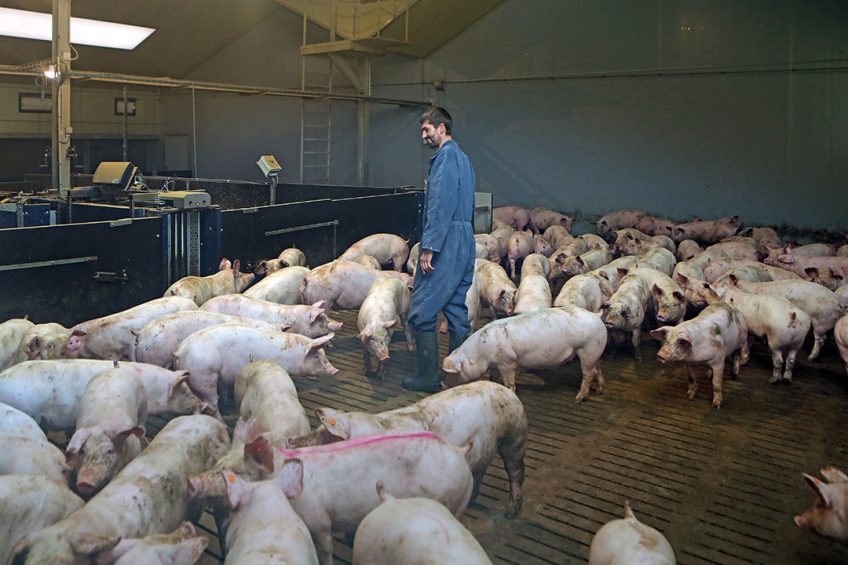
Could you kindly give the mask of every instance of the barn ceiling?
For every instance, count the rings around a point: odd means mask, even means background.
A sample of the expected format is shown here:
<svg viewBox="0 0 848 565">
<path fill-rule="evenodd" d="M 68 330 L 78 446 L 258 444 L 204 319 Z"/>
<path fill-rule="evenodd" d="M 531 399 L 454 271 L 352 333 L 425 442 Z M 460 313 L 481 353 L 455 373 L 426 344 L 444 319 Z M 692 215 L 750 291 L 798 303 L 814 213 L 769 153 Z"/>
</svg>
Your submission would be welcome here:
<svg viewBox="0 0 848 565">
<path fill-rule="evenodd" d="M 305 4 L 330 5 L 329 0 L 147 0 L 77 0 L 72 3 L 72 16 L 151 27 L 157 30 L 132 52 L 76 45 L 80 57 L 72 65 L 76 69 L 181 78 L 278 10 L 290 10 L 301 15 Z M 422 57 L 432 52 L 504 0 L 480 0 L 460 3 L 454 0 L 336 0 L 349 11 L 358 10 L 360 14 L 382 14 L 376 22 L 363 20 L 358 24 L 359 34 L 342 26 L 343 17 L 338 19 L 339 37 L 362 37 L 362 29 L 372 30 L 369 35 L 381 34 L 403 39 L 406 24 L 397 15 L 403 10 L 396 7 L 410 4 L 409 42 L 399 50 L 406 55 Z M 24 65 L 51 57 L 50 42 L 4 37 L 0 37 L 0 65 Z M 52 11 L 52 0 L 0 0 L 0 6 L 48 13 Z M 313 8 L 309 19 L 324 27 L 330 27 L 329 12 Z M 390 17 L 385 14 L 390 11 L 395 13 Z"/>
</svg>

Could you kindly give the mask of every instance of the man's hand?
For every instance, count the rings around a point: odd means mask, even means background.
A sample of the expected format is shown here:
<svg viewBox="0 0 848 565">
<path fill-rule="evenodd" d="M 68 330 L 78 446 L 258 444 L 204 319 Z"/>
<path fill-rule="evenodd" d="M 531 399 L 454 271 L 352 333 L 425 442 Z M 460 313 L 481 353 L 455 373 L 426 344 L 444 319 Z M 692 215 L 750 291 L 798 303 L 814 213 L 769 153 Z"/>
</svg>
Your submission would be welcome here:
<svg viewBox="0 0 848 565">
<path fill-rule="evenodd" d="M 433 254 L 434 254 L 432 250 L 424 250 L 421 254 L 419 259 L 420 267 L 425 274 L 434 271 L 435 269 L 432 264 Z"/>
</svg>

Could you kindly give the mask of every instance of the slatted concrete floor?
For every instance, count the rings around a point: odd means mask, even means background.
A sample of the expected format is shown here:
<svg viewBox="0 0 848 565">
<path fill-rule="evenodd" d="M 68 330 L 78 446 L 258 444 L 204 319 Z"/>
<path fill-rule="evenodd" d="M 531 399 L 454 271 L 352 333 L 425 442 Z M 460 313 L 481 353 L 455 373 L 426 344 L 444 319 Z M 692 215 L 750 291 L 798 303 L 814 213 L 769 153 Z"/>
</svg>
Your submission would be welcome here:
<svg viewBox="0 0 848 565">
<path fill-rule="evenodd" d="M 518 519 L 508 520 L 502 515 L 508 496 L 508 481 L 498 458 L 489 469 L 478 497 L 461 519 L 496 563 L 585 563 L 592 537 L 603 523 L 621 516 L 625 499 L 630 501 L 639 519 L 665 533 L 681 564 L 848 564 L 848 549 L 799 531 L 792 516 L 809 508 L 813 495 L 799 474 L 834 464 L 848 470 L 848 379 L 831 341 L 819 363 L 798 362 L 793 386 L 769 386 L 770 358 L 760 349 L 737 381 L 725 379 L 725 406 L 719 411 L 710 408 L 711 384 L 701 380 L 696 400 L 686 399 L 686 378 L 682 365 L 663 368 L 653 359 L 659 344 L 643 340 L 641 362 L 634 361 L 628 347 L 610 345 L 602 362 L 608 388 L 578 406 L 572 402 L 581 380 L 576 362 L 557 370 L 519 376 L 518 393 L 526 408 L 530 425 L 524 510 Z M 327 353 L 340 372 L 335 378 L 318 380 L 296 379 L 301 401 L 309 413 L 321 406 L 375 413 L 407 405 L 425 396 L 402 390 L 399 379 L 415 370 L 415 354 L 406 351 L 401 331 L 397 333 L 384 383 L 364 377 L 353 312 L 336 313 L 346 324 Z M 336 538 L 336 563 L 350 563 L 350 544 Z M 214 539 L 203 561 L 214 562 L 221 556 Z M 446 354 L 446 338 L 442 338 L 442 355 Z M 203 523 L 215 530 L 207 516 Z"/>
</svg>

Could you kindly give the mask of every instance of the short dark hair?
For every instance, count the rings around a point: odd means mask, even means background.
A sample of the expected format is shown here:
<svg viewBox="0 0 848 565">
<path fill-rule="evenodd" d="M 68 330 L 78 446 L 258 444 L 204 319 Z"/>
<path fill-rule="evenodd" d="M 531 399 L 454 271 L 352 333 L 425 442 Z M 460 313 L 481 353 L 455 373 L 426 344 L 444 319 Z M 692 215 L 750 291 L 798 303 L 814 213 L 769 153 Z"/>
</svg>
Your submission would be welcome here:
<svg viewBox="0 0 848 565">
<path fill-rule="evenodd" d="M 428 122 L 437 128 L 440 124 L 444 124 L 446 133 L 450 135 L 452 127 L 452 118 L 449 112 L 445 109 L 441 107 L 433 107 L 422 114 L 420 121 L 421 124 Z"/>
</svg>

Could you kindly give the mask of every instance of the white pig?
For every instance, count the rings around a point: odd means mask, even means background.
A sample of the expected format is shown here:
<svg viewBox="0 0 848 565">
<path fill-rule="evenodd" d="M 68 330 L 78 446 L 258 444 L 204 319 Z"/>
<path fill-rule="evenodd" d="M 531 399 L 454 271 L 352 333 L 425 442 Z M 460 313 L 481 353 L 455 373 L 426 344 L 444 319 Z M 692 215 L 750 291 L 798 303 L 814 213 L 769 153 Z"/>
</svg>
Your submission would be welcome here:
<svg viewBox="0 0 848 565">
<path fill-rule="evenodd" d="M 661 272 L 671 276 L 677 263 L 677 260 L 673 253 L 667 249 L 660 247 L 654 247 L 647 250 L 644 254 L 637 256 L 638 260 L 635 266 L 638 267 L 650 268 Z"/>
<path fill-rule="evenodd" d="M 309 272 L 303 280 L 300 287 L 300 302 L 304 304 L 313 304 L 322 300 L 329 311 L 335 308 L 344 309 L 358 309 L 364 301 L 371 286 L 377 278 L 390 276 L 400 278 L 408 287 L 412 289 L 412 276 L 394 271 L 378 271 L 347 260 L 337 260 L 315 268 Z"/>
<path fill-rule="evenodd" d="M 58 323 L 36 324 L 26 332 L 20 342 L 17 356 L 14 362 L 18 363 L 28 360 L 51 360 L 65 358 L 76 358 L 80 352 L 82 332 L 78 331 L 73 332 Z"/>
<path fill-rule="evenodd" d="M 514 309 L 514 313 L 518 314 L 552 307 L 552 295 L 550 285 L 546 277 L 538 275 L 528 275 L 521 278 L 519 286 L 516 293 L 516 301 Z"/>
<path fill-rule="evenodd" d="M 621 280 L 619 287 L 609 299 L 601 305 L 601 319 L 608 330 L 629 333 L 634 350 L 634 356 L 635 360 L 641 360 L 640 348 L 641 328 L 652 294 L 651 287 L 645 278 L 634 275 L 626 275 Z"/>
<path fill-rule="evenodd" d="M 274 450 L 261 438 L 246 446 L 246 453 L 265 464 L 267 471 L 282 475 L 278 480 L 294 509 L 307 525 L 318 550 L 319 562 L 325 565 L 332 565 L 332 532 L 353 533 L 363 518 L 381 502 L 373 487 L 380 480 L 392 491 L 403 497 L 425 496 L 441 502 L 456 516 L 465 510 L 472 492 L 473 479 L 463 450 L 427 431 L 409 434 L 384 435 L 355 439 L 323 446 Z M 280 466 L 275 466 L 274 459 L 280 459 Z"/>
<path fill-rule="evenodd" d="M 406 335 L 407 346 L 410 351 L 414 349 L 412 333 L 407 322 L 407 316 L 411 299 L 410 292 L 400 280 L 391 278 L 380 278 L 374 282 L 358 313 L 357 324 L 363 353 L 365 373 L 371 373 L 372 369 L 371 357 L 372 353 L 378 360 L 378 375 L 383 379 L 385 370 L 385 363 L 390 359 L 389 350 L 392 335 L 391 328 L 402 326 Z"/>
<path fill-rule="evenodd" d="M 418 261 L 420 256 L 420 241 L 411 248 L 409 256 L 407 260 L 406 267 L 407 273 L 408 273 L 414 276 L 418 265 Z M 475 236 L 476 241 L 477 236 Z"/>
<path fill-rule="evenodd" d="M 485 258 L 492 261 L 499 261 L 501 257 L 500 245 L 497 238 L 490 234 L 478 234 L 474 236 L 477 243 L 485 246 L 488 252 L 488 257 Z M 410 273 L 414 273 L 414 269 L 408 269 Z M 415 263 L 417 264 L 417 259 L 418 255 L 417 254 Z M 420 243 L 415 245 L 420 246 Z"/>
<path fill-rule="evenodd" d="M 187 276 L 173 283 L 165 292 L 164 296 L 179 296 L 193 300 L 199 307 L 211 298 L 225 294 L 240 293 L 246 289 L 255 278 L 254 273 L 240 273 L 240 260 L 235 260 L 232 264 L 232 268 L 229 268 L 229 261 L 224 259 L 221 263 L 219 272 L 205 277 L 193 276 Z"/>
<path fill-rule="evenodd" d="M 597 379 L 598 393 L 602 393 L 604 381 L 599 362 L 607 342 L 606 332 L 598 315 L 574 306 L 568 306 L 530 312 L 511 318 L 491 322 L 473 334 L 457 349 L 444 359 L 442 369 L 447 375 L 442 384 L 448 387 L 479 379 L 488 371 L 499 374 L 505 386 L 515 391 L 515 375 L 519 368 L 539 369 L 557 367 L 571 360 L 576 354 L 579 358 L 583 377 L 580 389 L 575 401 L 580 402 L 588 397 L 591 381 Z"/>
<path fill-rule="evenodd" d="M 690 400 L 695 398 L 697 391 L 697 377 L 694 372 L 695 365 L 706 365 L 710 368 L 713 388 L 712 407 L 718 409 L 723 403 L 722 386 L 725 358 L 733 356 L 732 373 L 734 377 L 738 376 L 740 364 L 748 363 L 749 351 L 747 336 L 748 330 L 745 318 L 739 310 L 729 304 L 720 302 L 709 305 L 694 319 L 685 321 L 676 326 L 665 326 L 652 331 L 651 335 L 663 343 L 657 355 L 657 359 L 662 365 L 674 360 L 684 362 L 687 371 L 689 383 L 687 395 Z"/>
<path fill-rule="evenodd" d="M 551 264 L 549 258 L 542 254 L 534 253 L 526 257 L 522 265 L 521 274 L 522 279 L 527 276 L 532 275 L 542 276 L 547 278 L 551 270 Z"/>
<path fill-rule="evenodd" d="M 261 320 L 287 328 L 287 331 L 309 337 L 320 337 L 341 329 L 343 323 L 327 317 L 322 300 L 310 305 L 284 305 L 236 294 L 212 298 L 200 308 L 205 311 Z"/>
<path fill-rule="evenodd" d="M 533 253 L 542 255 L 546 257 L 550 255 L 554 250 L 553 244 L 549 240 L 545 238 L 543 234 L 536 234 L 533 239 Z M 485 259 L 490 259 L 490 257 L 486 255 Z"/>
<path fill-rule="evenodd" d="M 598 530 L 591 543 L 588 561 L 590 565 L 676 565 L 676 559 L 672 548 L 664 536 L 657 530 L 640 522 L 635 516 L 630 507 L 629 503 L 625 502 L 625 517 L 605 524 Z"/>
<path fill-rule="evenodd" d="M 529 231 L 524 232 L 518 231 L 514 231 L 508 240 L 507 249 L 507 257 L 509 262 L 512 279 L 516 279 L 518 274 L 516 267 L 516 263 L 522 260 L 528 255 L 532 253 L 534 249 L 533 238 L 533 233 Z"/>
<path fill-rule="evenodd" d="M 563 227 L 568 231 L 571 231 L 572 223 L 572 218 L 559 212 L 544 208 L 538 207 L 530 210 L 530 226 L 533 231 L 537 233 L 544 232 L 550 225 L 559 225 Z"/>
<path fill-rule="evenodd" d="M 708 244 L 717 242 L 736 233 L 741 224 L 739 216 L 727 216 L 714 220 L 705 221 L 699 220 L 691 222 L 675 225 L 672 231 L 672 236 L 675 241 L 681 241 L 685 239 L 693 239 L 702 243 Z"/>
<path fill-rule="evenodd" d="M 489 307 L 493 319 L 497 318 L 497 312 L 510 316 L 514 313 L 516 286 L 508 277 L 505 270 L 498 263 L 477 260 L 475 266 L 475 278 L 479 278 L 479 285 L 481 304 Z"/>
<path fill-rule="evenodd" d="M 278 474 L 273 479 L 259 482 L 249 482 L 229 471 L 220 471 L 225 481 L 230 508 L 233 512 L 227 529 L 226 540 L 227 551 L 225 564 L 234 565 L 270 564 L 274 563 L 289 564 L 318 565 L 318 556 L 307 526 L 294 510 L 284 492 L 286 475 Z"/>
<path fill-rule="evenodd" d="M 578 274 L 584 274 L 609 263 L 612 258 L 611 251 L 607 248 L 601 249 L 593 249 L 574 257 L 568 258 L 560 264 L 560 270 L 567 279 Z"/>
<path fill-rule="evenodd" d="M 382 483 L 377 482 L 377 491 L 382 503 L 363 519 L 356 531 L 353 550 L 353 563 L 363 565 L 389 565 L 418 562 L 424 558 L 430 563 L 461 563 L 465 565 L 491 565 L 491 562 L 477 540 L 442 504 L 428 498 L 415 498 L 397 499 L 387 492 Z"/>
<path fill-rule="evenodd" d="M 42 443 L 49 443 L 47 437 L 34 419 L 25 413 L 7 404 L 0 403 L 0 433 L 6 433 L 16 435 L 22 435 L 38 441 Z"/>
<path fill-rule="evenodd" d="M 113 548 L 99 554 L 97 558 L 98 565 L 188 565 L 195 563 L 201 556 L 208 543 L 208 538 L 198 534 L 193 524 L 185 520 L 177 529 L 168 534 L 155 534 L 142 538 L 124 538 Z"/>
<path fill-rule="evenodd" d="M 657 321 L 665 325 L 673 325 L 682 320 L 686 312 L 686 298 L 682 288 L 667 275 L 657 270 L 636 267 L 627 272 L 645 279 L 651 291 L 651 301 L 652 313 Z"/>
<path fill-rule="evenodd" d="M 76 490 L 84 496 L 90 496 L 107 482 L 142 450 L 139 441 L 146 433 L 145 426 L 148 408 L 145 388 L 140 378 L 135 373 L 117 368 L 96 374 L 88 383 L 80 403 L 75 432 L 71 438 L 66 449 L 69 461 L 77 470 Z"/>
<path fill-rule="evenodd" d="M 276 303 L 293 305 L 299 303 L 300 285 L 310 269 L 300 266 L 292 266 L 277 271 L 267 276 L 253 286 L 244 291 L 243 295 L 252 298 L 264 300 Z"/>
<path fill-rule="evenodd" d="M 403 267 L 407 260 L 409 253 L 408 241 L 394 234 L 378 233 L 361 239 L 349 247 L 338 259 L 352 261 L 363 255 L 370 255 L 376 258 L 381 265 L 392 263 L 395 271 L 402 271 Z"/>
<path fill-rule="evenodd" d="M 602 235 L 622 228 L 635 227 L 639 221 L 648 214 L 642 210 L 632 209 L 623 209 L 611 212 L 601 217 L 597 223 L 597 232 Z"/>
<path fill-rule="evenodd" d="M 378 260 L 374 257 L 370 255 L 361 255 L 352 261 L 376 270 L 381 270 L 382 266 Z"/>
<path fill-rule="evenodd" d="M 96 374 L 113 367 L 113 361 L 97 360 L 51 360 L 25 362 L 11 367 L 0 373 L 0 401 L 12 406 L 27 414 L 37 421 L 42 428 L 58 430 L 73 430 L 75 425 L 85 387 Z M 149 414 L 162 414 L 173 413 L 184 414 L 197 413 L 207 408 L 189 389 L 185 382 L 189 375 L 142 363 L 123 362 L 120 366 L 121 370 L 130 371 L 137 375 L 144 384 Z"/>
<path fill-rule="evenodd" d="M 673 221 L 667 218 L 648 215 L 641 217 L 634 227 L 642 232 L 652 236 L 671 236 L 674 223 Z"/>
<path fill-rule="evenodd" d="M 600 275 L 592 274 L 574 276 L 566 281 L 552 305 L 558 307 L 566 306 L 570 304 L 592 312 L 599 312 L 602 303 L 609 299 L 613 292 L 609 281 Z"/>
<path fill-rule="evenodd" d="M 707 264 L 704 268 L 704 280 L 711 283 L 716 281 L 722 276 L 730 270 L 740 267 L 750 267 L 767 274 L 768 276 L 767 280 L 801 280 L 800 276 L 788 270 L 764 264 L 759 262 L 746 259 L 737 259 L 728 257 L 714 260 Z"/>
<path fill-rule="evenodd" d="M 256 319 L 216 313 L 203 310 L 188 310 L 160 317 L 146 325 L 136 336 L 131 348 L 129 357 L 131 361 L 147 363 L 170 369 L 173 362 L 173 355 L 183 340 L 196 331 L 208 327 L 224 323 L 239 323 L 259 328 L 273 330 L 281 330 L 288 327 Z"/>
<path fill-rule="evenodd" d="M 305 254 L 303 251 L 295 247 L 291 247 L 283 250 L 277 258 L 285 263 L 284 267 L 292 267 L 296 266 L 303 267 L 307 267 L 307 262 Z"/>
<path fill-rule="evenodd" d="M 629 269 L 635 266 L 639 259 L 637 256 L 626 256 L 617 258 L 605 265 L 591 271 L 586 274 L 594 276 L 600 276 L 606 279 L 609 283 L 611 288 L 611 292 L 615 292 L 618 288 L 620 282 L 624 275 L 621 274 L 623 269 Z"/>
<path fill-rule="evenodd" d="M 848 372 L 848 314 L 839 319 L 834 328 L 834 333 L 840 356 L 845 364 L 846 372 Z"/>
<path fill-rule="evenodd" d="M 314 432 L 288 440 L 288 447 L 300 447 L 325 444 L 389 432 L 394 433 L 421 431 L 430 431 L 459 447 L 472 444 L 467 456 L 477 489 L 494 455 L 500 454 L 510 482 L 510 499 L 506 516 L 513 517 L 519 512 L 522 504 L 522 487 L 524 479 L 524 457 L 527 446 L 527 420 L 523 404 L 512 391 L 498 384 L 487 381 L 476 381 L 445 390 L 425 398 L 412 405 L 381 413 L 345 412 L 328 408 L 320 408 L 315 411 L 321 424 Z"/>
<path fill-rule="evenodd" d="M 678 243 L 676 256 L 679 261 L 688 261 L 699 253 L 703 251 L 703 248 L 695 241 L 690 239 L 686 239 Z"/>
<path fill-rule="evenodd" d="M 816 499 L 813 507 L 803 514 L 795 516 L 794 521 L 800 528 L 848 546 L 848 476 L 834 467 L 828 467 L 820 471 L 826 482 L 807 474 L 803 474 L 804 478 L 816 494 Z"/>
<path fill-rule="evenodd" d="M 66 487 L 43 476 L 14 474 L 0 476 L 0 521 L 2 533 L 0 537 L 0 563 L 6 564 L 13 548 L 24 535 L 39 531 L 63 519 L 83 506 L 84 502 Z"/>
<path fill-rule="evenodd" d="M 575 239 L 568 230 L 561 226 L 555 224 L 546 229 L 542 236 L 550 242 L 554 250 L 564 245 L 573 239 Z M 584 242 L 588 243 L 584 238 Z"/>
<path fill-rule="evenodd" d="M 24 336 L 36 325 L 27 319 L 10 319 L 0 324 L 0 371 L 22 360 L 17 359 L 21 343 Z"/>
<path fill-rule="evenodd" d="M 530 224 L 530 214 L 528 210 L 519 206 L 502 206 L 493 209 L 493 219 L 501 221 L 508 225 L 513 229 L 520 230 L 526 230 Z"/>
<path fill-rule="evenodd" d="M 238 373 L 247 365 L 255 360 L 274 360 L 292 375 L 314 377 L 335 375 L 339 370 L 331 365 L 321 347 L 332 338 L 334 333 L 314 339 L 299 335 L 262 330 L 238 324 L 222 324 L 197 331 L 183 341 L 174 356 L 174 366 L 189 372 L 189 384 L 193 391 L 213 408 L 217 408 L 218 398 L 218 386 L 232 386 Z"/>
<path fill-rule="evenodd" d="M 188 503 L 186 477 L 209 467 L 229 446 L 229 437 L 225 424 L 207 416 L 183 416 L 171 420 L 156 436 L 147 448 L 84 506 L 64 519 L 43 530 L 26 535 L 13 550 L 13 558 L 28 563 L 74 563 L 116 546 L 122 538 L 145 537 L 149 535 L 173 531 L 191 510 Z"/>
<path fill-rule="evenodd" d="M 72 332 L 83 332 L 80 356 L 86 358 L 93 358 L 109 360 L 120 360 L 129 357 L 131 348 L 135 340 L 135 335 L 150 322 L 160 317 L 176 312 L 197 309 L 196 303 L 181 297 L 166 297 L 149 301 L 124 311 L 78 324 L 71 329 Z"/>
<path fill-rule="evenodd" d="M 68 478 L 72 469 L 67 465 L 63 452 L 50 443 L 45 443 L 37 436 L 32 438 L 24 435 L 0 432 L 0 453 L 4 453 L 0 460 L 0 475 L 14 474 L 43 476 L 63 486 L 68 486 Z"/>
</svg>

